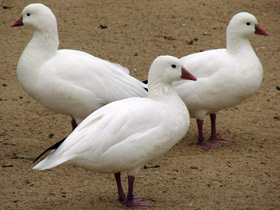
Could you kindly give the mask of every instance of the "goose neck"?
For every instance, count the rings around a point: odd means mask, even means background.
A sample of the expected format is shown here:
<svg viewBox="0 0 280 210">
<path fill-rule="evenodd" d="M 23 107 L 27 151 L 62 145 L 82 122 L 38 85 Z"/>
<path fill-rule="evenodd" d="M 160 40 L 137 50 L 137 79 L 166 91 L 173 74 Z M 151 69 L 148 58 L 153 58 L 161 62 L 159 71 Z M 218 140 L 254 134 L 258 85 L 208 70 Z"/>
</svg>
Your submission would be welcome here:
<svg viewBox="0 0 280 210">
<path fill-rule="evenodd" d="M 230 35 L 228 33 L 227 40 L 227 51 L 230 53 L 242 53 L 243 51 L 247 53 L 251 51 L 253 51 L 253 49 L 248 38 L 246 38 L 238 36 Z"/>
</svg>

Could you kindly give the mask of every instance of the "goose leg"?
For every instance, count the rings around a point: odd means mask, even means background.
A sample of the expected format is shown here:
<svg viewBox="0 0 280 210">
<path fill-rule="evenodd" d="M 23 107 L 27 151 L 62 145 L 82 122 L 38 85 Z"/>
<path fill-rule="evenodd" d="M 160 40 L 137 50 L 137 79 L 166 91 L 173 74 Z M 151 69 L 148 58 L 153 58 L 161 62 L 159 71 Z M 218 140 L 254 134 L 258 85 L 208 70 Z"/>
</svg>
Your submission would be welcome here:
<svg viewBox="0 0 280 210">
<path fill-rule="evenodd" d="M 127 196 L 126 203 L 128 207 L 151 207 L 149 203 L 147 203 L 141 202 L 142 198 L 134 198 L 133 191 L 133 186 L 135 178 L 134 176 L 128 176 L 128 192 Z"/>
<path fill-rule="evenodd" d="M 121 173 L 119 172 L 114 174 L 116 180 L 118 192 L 118 197 L 119 195 L 118 200 L 120 202 L 124 202 L 126 201 L 126 197 L 123 190 L 121 182 L 121 178 L 120 177 Z"/>
<path fill-rule="evenodd" d="M 211 133 L 210 140 L 213 142 L 232 142 L 232 139 L 230 138 L 219 138 L 217 137 L 216 124 L 216 114 L 210 114 L 211 124 Z"/>
<path fill-rule="evenodd" d="M 119 202 L 124 203 L 126 202 L 127 198 L 124 193 L 121 182 L 121 173 L 119 172 L 114 174 L 117 185 L 118 193 L 118 197 L 119 195 L 118 200 Z M 134 201 L 140 201 L 143 199 L 141 198 L 134 198 Z"/>
<path fill-rule="evenodd" d="M 209 144 L 206 143 L 203 135 L 203 120 L 201 120 L 197 119 L 198 135 L 198 142 L 197 144 L 205 148 L 215 148 L 219 147 L 219 145 Z"/>
</svg>

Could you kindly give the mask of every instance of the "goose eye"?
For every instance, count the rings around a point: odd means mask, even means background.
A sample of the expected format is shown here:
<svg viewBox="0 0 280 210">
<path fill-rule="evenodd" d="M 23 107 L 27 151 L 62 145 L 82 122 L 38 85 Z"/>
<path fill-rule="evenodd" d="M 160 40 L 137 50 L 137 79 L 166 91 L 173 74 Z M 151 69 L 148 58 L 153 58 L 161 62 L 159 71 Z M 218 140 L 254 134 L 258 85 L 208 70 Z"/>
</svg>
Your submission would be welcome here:
<svg viewBox="0 0 280 210">
<path fill-rule="evenodd" d="M 176 68 L 176 65 L 174 64 L 170 66 L 173 68 Z"/>
<path fill-rule="evenodd" d="M 27 16 L 30 16 L 30 13 L 27 13 Z"/>
<path fill-rule="evenodd" d="M 249 22 L 247 22 L 246 25 L 248 25 L 248 26 L 252 24 Z"/>
</svg>

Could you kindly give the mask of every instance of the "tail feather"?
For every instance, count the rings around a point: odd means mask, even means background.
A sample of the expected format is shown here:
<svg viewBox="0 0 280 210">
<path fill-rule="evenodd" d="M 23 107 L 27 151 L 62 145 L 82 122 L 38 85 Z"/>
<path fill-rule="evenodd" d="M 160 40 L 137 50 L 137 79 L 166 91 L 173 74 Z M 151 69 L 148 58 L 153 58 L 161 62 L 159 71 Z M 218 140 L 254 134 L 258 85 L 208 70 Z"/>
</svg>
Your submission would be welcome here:
<svg viewBox="0 0 280 210">
<path fill-rule="evenodd" d="M 64 138 L 58 142 L 47 149 L 43 152 L 37 157 L 34 159 L 33 163 L 34 163 L 42 156 L 47 152 L 51 150 L 54 150 L 58 148 L 64 141 L 67 137 Z"/>
<path fill-rule="evenodd" d="M 51 153 L 48 157 L 43 160 L 35 166 L 34 165 L 33 170 L 44 170 L 53 168 L 68 161 L 69 159 L 70 158 L 64 157 L 60 158 L 52 157 L 56 155 L 52 155 L 55 153 Z"/>
</svg>

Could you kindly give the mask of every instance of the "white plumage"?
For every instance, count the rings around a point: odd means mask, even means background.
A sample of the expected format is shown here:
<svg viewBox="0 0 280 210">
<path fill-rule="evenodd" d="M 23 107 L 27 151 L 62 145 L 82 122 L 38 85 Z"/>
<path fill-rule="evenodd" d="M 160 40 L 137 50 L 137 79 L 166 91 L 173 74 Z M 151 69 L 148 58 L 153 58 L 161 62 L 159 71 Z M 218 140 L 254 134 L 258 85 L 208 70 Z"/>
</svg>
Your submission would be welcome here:
<svg viewBox="0 0 280 210">
<path fill-rule="evenodd" d="M 189 55 L 181 58 L 184 66 L 193 74 L 198 78 L 197 82 L 187 81 L 182 81 L 174 82 L 174 87 L 187 106 L 191 116 L 197 119 L 199 134 L 199 144 L 205 147 L 216 147 L 216 145 L 209 145 L 205 143 L 202 128 L 203 120 L 206 115 L 210 114 L 212 125 L 210 140 L 215 141 L 231 141 L 231 139 L 218 138 L 216 134 L 216 113 L 220 110 L 228 108 L 237 105 L 247 98 L 253 95 L 259 88 L 262 82 L 263 72 L 262 66 L 249 41 L 249 37 L 255 34 L 268 35 L 268 33 L 259 27 L 257 20 L 252 14 L 242 12 L 233 16 L 227 28 L 227 49 L 214 49 Z"/>
<path fill-rule="evenodd" d="M 45 107 L 59 113 L 71 116 L 78 124 L 91 113 L 104 105 L 112 102 L 118 100 L 136 96 L 142 97 L 146 97 L 147 93 L 145 89 L 146 85 L 129 75 L 129 70 L 118 64 L 111 63 L 81 51 L 73 50 L 58 50 L 59 43 L 56 18 L 49 8 L 41 4 L 30 4 L 23 9 L 21 18 L 11 26 L 23 26 L 29 27 L 35 31 L 31 40 L 20 57 L 17 68 L 18 79 L 24 90 Z"/>
<path fill-rule="evenodd" d="M 120 183 L 120 171 L 128 171 L 129 181 L 128 199 L 124 196 L 122 188 L 119 188 L 119 199 L 124 202 L 129 206 L 147 206 L 138 200 L 133 199 L 133 193 L 132 193 L 134 177 L 145 162 L 155 158 L 165 153 L 185 135 L 189 126 L 189 113 L 184 103 L 172 87 L 171 82 L 181 78 L 195 80 L 196 78 L 189 74 L 183 67 L 179 59 L 169 56 L 160 56 L 152 63 L 149 73 L 149 94 L 148 98 L 140 98 L 136 97 L 122 100 L 111 103 L 99 109 L 91 114 L 83 121 L 78 126 L 54 152 L 33 168 L 37 170 L 43 170 L 52 168 L 62 164 L 67 164 L 79 166 L 91 170 L 103 173 L 114 173 L 116 177 L 117 183 Z M 181 71 L 188 73 L 181 76 Z"/>
</svg>

